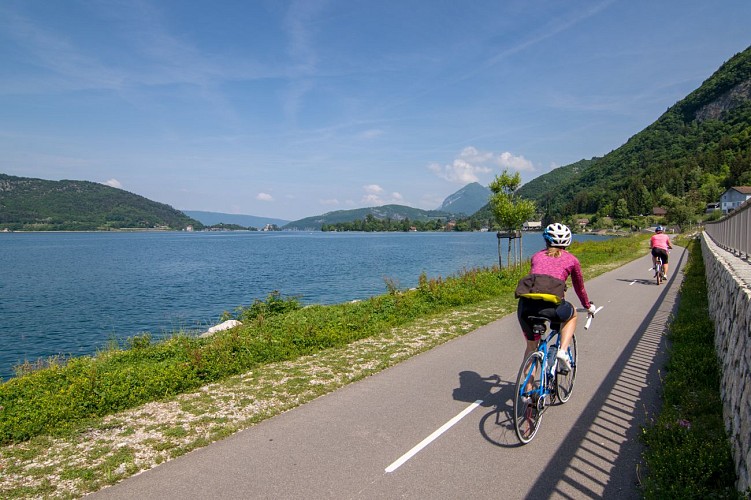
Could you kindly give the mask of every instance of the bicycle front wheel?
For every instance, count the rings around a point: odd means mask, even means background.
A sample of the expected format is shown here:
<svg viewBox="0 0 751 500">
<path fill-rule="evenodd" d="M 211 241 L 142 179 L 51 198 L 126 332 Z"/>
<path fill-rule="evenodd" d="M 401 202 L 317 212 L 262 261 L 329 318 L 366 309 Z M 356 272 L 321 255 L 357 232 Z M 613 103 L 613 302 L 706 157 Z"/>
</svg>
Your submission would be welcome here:
<svg viewBox="0 0 751 500">
<path fill-rule="evenodd" d="M 533 439 L 539 427 L 542 416 L 541 409 L 543 389 L 541 379 L 543 375 L 542 364 L 542 353 L 537 351 L 530 354 L 523 362 L 518 373 L 513 404 L 514 426 L 518 438 L 524 445 Z"/>
<path fill-rule="evenodd" d="M 575 381 L 578 361 L 578 354 L 576 340 L 575 336 L 572 336 L 567 352 L 571 366 L 571 369 L 566 372 L 560 371 L 560 362 L 559 365 L 559 370 L 556 374 L 556 393 L 559 400 L 563 403 L 567 402 L 569 399 L 573 390 Z"/>
</svg>

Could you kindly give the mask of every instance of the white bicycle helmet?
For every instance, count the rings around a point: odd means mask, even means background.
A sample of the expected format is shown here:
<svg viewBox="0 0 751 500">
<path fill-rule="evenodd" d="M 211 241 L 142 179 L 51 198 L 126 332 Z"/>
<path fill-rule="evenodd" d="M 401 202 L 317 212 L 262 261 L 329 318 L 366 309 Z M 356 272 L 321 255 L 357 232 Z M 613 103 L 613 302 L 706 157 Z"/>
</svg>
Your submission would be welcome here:
<svg viewBox="0 0 751 500">
<path fill-rule="evenodd" d="M 543 237 L 550 246 L 564 248 L 570 246 L 572 239 L 572 234 L 570 230 L 566 225 L 559 223 L 552 223 L 546 227 L 543 233 Z"/>
</svg>

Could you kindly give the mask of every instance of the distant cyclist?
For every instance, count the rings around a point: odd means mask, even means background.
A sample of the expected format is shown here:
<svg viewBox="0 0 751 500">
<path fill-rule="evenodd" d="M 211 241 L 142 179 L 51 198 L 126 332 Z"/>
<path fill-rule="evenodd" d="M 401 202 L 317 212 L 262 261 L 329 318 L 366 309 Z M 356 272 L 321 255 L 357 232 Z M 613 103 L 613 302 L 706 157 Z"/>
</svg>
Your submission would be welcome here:
<svg viewBox="0 0 751 500">
<path fill-rule="evenodd" d="M 564 298 L 567 277 L 571 276 L 574 289 L 583 307 L 592 315 L 596 310 L 594 304 L 590 302 L 585 288 L 580 263 L 576 257 L 564 249 L 572 243 L 572 233 L 568 227 L 559 223 L 553 223 L 546 227 L 543 233 L 547 248 L 536 253 L 531 257 L 531 273 L 521 280 L 516 294 L 519 298 L 518 309 L 518 319 L 526 340 L 524 359 L 537 348 L 540 336 L 533 333 L 529 316 L 547 317 L 551 322 L 551 328 L 559 330 L 561 334 L 561 346 L 556 355 L 559 369 L 570 370 L 571 366 L 566 351 L 575 332 L 577 316 L 574 306 Z"/>
<path fill-rule="evenodd" d="M 659 224 L 655 229 L 655 233 L 650 240 L 650 245 L 653 265 L 653 269 L 656 269 L 657 257 L 661 257 L 663 264 L 663 270 L 662 279 L 667 279 L 668 267 L 668 250 L 673 248 L 668 235 L 664 234 L 664 228 Z"/>
</svg>

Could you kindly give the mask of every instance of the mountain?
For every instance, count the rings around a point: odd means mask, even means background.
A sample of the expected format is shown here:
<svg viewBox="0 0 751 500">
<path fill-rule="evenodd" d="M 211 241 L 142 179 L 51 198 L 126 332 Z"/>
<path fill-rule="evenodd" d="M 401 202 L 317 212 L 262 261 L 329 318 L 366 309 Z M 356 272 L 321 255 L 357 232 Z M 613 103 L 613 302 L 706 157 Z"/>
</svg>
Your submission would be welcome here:
<svg viewBox="0 0 751 500">
<path fill-rule="evenodd" d="M 401 222 L 407 220 L 416 222 L 447 221 L 458 215 L 472 214 L 488 202 L 488 198 L 492 192 L 487 188 L 478 183 L 471 183 L 446 198 L 441 206 L 436 210 L 424 210 L 402 205 L 388 205 L 336 211 L 306 218 L 289 223 L 282 229 L 305 230 L 319 230 L 325 225 L 332 225 L 366 220 L 369 216 L 377 220 L 391 220 L 395 222 Z"/>
<path fill-rule="evenodd" d="M 275 225 L 282 227 L 291 221 L 280 219 L 238 214 L 230 214 L 215 212 L 183 210 L 186 215 L 199 221 L 206 226 L 213 226 L 221 223 L 226 224 L 231 224 L 246 227 L 262 228 L 269 224 Z"/>
<path fill-rule="evenodd" d="M 624 145 L 602 157 L 585 160 L 554 170 L 527 183 L 518 190 L 519 195 L 536 201 L 541 210 L 553 217 L 568 216 L 581 213 L 596 214 L 619 212 L 627 217 L 650 213 L 655 205 L 668 208 L 668 218 L 691 220 L 702 211 L 706 203 L 718 201 L 721 193 L 731 186 L 751 185 L 751 46 L 726 62 L 697 89 L 670 108 L 652 124 L 629 139 Z"/>
<path fill-rule="evenodd" d="M 489 188 L 478 183 L 474 182 L 467 185 L 446 198 L 437 210 L 459 215 L 471 215 L 487 204 L 492 192 Z"/>
<path fill-rule="evenodd" d="M 333 224 L 364 220 L 370 217 L 380 220 L 390 219 L 394 221 L 403 221 L 407 219 L 411 221 L 428 221 L 441 219 L 445 221 L 451 218 L 451 214 L 444 212 L 423 210 L 401 205 L 384 205 L 384 206 L 335 211 L 321 215 L 306 218 L 286 224 L 282 229 L 305 230 L 320 230 L 324 224 Z"/>
<path fill-rule="evenodd" d="M 104 230 L 132 228 L 145 229 L 160 228 L 178 230 L 191 225 L 198 229 L 203 228 L 202 224 L 168 205 L 152 201 L 133 193 L 94 182 L 71 180 L 53 181 L 0 174 L 0 229 L 53 231 L 58 230 Z"/>
</svg>

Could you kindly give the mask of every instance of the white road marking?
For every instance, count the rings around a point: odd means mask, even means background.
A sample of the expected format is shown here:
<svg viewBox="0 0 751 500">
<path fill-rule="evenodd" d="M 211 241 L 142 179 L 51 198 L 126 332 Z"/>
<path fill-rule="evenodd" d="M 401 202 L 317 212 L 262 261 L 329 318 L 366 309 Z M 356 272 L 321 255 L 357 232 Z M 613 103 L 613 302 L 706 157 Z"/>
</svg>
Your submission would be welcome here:
<svg viewBox="0 0 751 500">
<path fill-rule="evenodd" d="M 385 473 L 393 472 L 437 438 L 484 402 L 481 400 L 477 400 L 434 432 L 405 454 L 386 468 Z"/>
</svg>

